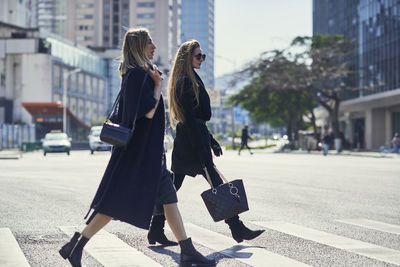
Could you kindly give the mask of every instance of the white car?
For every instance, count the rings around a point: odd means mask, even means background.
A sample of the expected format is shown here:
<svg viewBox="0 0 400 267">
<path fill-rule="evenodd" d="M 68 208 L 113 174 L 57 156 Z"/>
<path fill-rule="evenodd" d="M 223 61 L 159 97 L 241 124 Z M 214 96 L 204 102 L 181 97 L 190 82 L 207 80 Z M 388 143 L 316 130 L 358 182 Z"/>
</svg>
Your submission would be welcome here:
<svg viewBox="0 0 400 267">
<path fill-rule="evenodd" d="M 93 126 L 90 131 L 90 133 L 88 137 L 89 141 L 89 145 L 91 153 L 92 155 L 94 152 L 95 151 L 107 151 L 111 150 L 111 145 L 103 142 L 100 139 L 100 135 L 102 127 L 103 126 Z"/>
<path fill-rule="evenodd" d="M 40 140 L 42 141 L 43 153 L 45 157 L 47 153 L 58 152 L 63 152 L 68 154 L 66 155 L 70 155 L 71 143 L 71 138 L 68 137 L 66 133 L 58 132 L 51 132 L 46 134 L 44 139 Z"/>
</svg>

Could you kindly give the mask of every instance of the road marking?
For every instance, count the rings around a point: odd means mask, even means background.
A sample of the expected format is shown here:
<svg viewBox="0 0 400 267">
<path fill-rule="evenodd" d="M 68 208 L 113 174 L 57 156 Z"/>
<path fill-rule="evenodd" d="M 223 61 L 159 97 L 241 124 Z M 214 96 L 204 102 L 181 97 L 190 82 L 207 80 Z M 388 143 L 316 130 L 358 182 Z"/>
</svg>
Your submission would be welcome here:
<svg viewBox="0 0 400 267">
<path fill-rule="evenodd" d="M 185 227 L 188 235 L 192 237 L 193 241 L 227 256 L 228 256 L 251 266 L 273 266 L 310 266 L 305 264 L 266 250 L 265 248 L 256 246 L 243 242 L 238 245 L 233 239 L 221 234 L 211 231 L 190 223 L 185 223 Z"/>
<path fill-rule="evenodd" d="M 10 229 L 8 228 L 0 228 L 0 266 L 24 267 L 28 267 L 30 266 L 19 246 Z"/>
<path fill-rule="evenodd" d="M 347 219 L 343 220 L 336 220 L 336 221 L 344 223 L 363 227 L 371 229 L 389 233 L 400 235 L 400 225 L 395 225 L 381 222 L 367 219 Z"/>
<path fill-rule="evenodd" d="M 271 222 L 261 221 L 259 222 L 253 222 L 254 224 L 297 237 L 330 246 L 352 252 L 353 253 L 377 260 L 393 264 L 400 265 L 400 251 L 395 250 L 364 242 L 320 231 L 305 227 L 283 222 Z"/>
<path fill-rule="evenodd" d="M 110 267 L 117 267 L 125 266 L 123 267 L 134 266 L 141 266 L 146 267 L 151 266 L 160 267 L 163 266 L 141 252 L 130 246 L 120 239 L 114 235 L 104 230 L 100 230 L 87 244 L 85 247 L 85 251 L 87 252 L 100 263 L 105 266 Z M 60 229 L 69 236 L 72 236 L 77 229 L 78 228 L 73 227 L 61 226 Z"/>
</svg>

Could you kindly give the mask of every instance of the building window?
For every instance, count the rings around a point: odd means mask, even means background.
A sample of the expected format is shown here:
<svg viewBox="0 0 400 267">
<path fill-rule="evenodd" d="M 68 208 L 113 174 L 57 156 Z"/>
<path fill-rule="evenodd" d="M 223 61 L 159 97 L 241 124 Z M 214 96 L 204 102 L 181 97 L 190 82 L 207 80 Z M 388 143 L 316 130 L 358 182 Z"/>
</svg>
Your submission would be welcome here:
<svg viewBox="0 0 400 267">
<path fill-rule="evenodd" d="M 76 19 L 93 19 L 93 15 L 87 14 L 78 14 L 77 16 L 76 14 Z"/>
<path fill-rule="evenodd" d="M 79 77 L 79 81 L 78 84 L 79 88 L 79 92 L 84 93 L 85 89 L 85 77 L 83 73 L 78 73 Z"/>
<path fill-rule="evenodd" d="M 92 80 L 90 76 L 86 76 L 86 83 L 85 87 L 86 89 L 86 93 L 89 97 L 90 96 L 92 95 Z"/>
<path fill-rule="evenodd" d="M 119 38 L 117 37 L 113 37 L 113 45 L 116 46 L 117 46 L 119 42 Z"/>
<path fill-rule="evenodd" d="M 77 90 L 76 89 L 76 83 L 77 75 L 76 73 L 68 76 L 70 76 L 70 84 L 69 89 L 73 91 Z"/>
<path fill-rule="evenodd" d="M 142 19 L 151 19 L 155 18 L 155 13 L 139 13 L 138 15 L 137 13 L 137 18 Z"/>
<path fill-rule="evenodd" d="M 61 67 L 58 65 L 54 65 L 53 73 L 54 71 L 53 80 L 53 87 L 56 88 L 61 88 Z"/>
<path fill-rule="evenodd" d="M 68 105 L 71 111 L 75 114 L 76 114 L 76 104 L 77 100 L 76 97 L 70 97 L 69 101 L 69 105 Z"/>
<path fill-rule="evenodd" d="M 104 97 L 104 82 L 103 80 L 99 80 L 99 97 L 102 98 Z"/>
<path fill-rule="evenodd" d="M 93 4 L 87 3 L 86 4 L 84 3 L 82 4 L 77 4 L 77 6 L 75 7 L 80 8 L 92 8 L 95 6 Z"/>
<path fill-rule="evenodd" d="M 92 117 L 91 111 L 92 111 L 91 103 L 90 101 L 86 101 L 85 105 L 86 104 L 85 110 L 86 108 L 85 113 L 86 119 L 87 121 L 91 121 Z"/>
<path fill-rule="evenodd" d="M 92 95 L 96 97 L 97 95 L 98 97 L 98 80 L 94 77 L 92 77 L 91 88 L 92 86 Z"/>
<path fill-rule="evenodd" d="M 137 5 L 137 7 L 141 7 L 146 8 L 147 6 L 147 8 L 151 7 L 155 7 L 155 2 L 138 2 Z"/>
<path fill-rule="evenodd" d="M 78 118 L 82 119 L 83 118 L 84 110 L 84 104 L 83 99 L 79 99 L 78 102 Z"/>
</svg>

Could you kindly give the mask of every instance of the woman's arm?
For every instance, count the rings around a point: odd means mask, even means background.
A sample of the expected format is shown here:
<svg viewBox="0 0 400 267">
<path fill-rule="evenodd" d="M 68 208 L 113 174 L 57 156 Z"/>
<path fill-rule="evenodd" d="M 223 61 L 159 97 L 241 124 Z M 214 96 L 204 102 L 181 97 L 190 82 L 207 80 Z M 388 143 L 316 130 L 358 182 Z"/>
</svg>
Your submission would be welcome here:
<svg viewBox="0 0 400 267">
<path fill-rule="evenodd" d="M 151 68 L 149 71 L 149 75 L 153 80 L 155 84 L 154 90 L 154 94 L 153 96 L 155 100 L 156 98 L 156 103 L 153 109 L 152 109 L 147 113 L 145 115 L 146 118 L 151 119 L 153 118 L 156 110 L 158 106 L 161 96 L 162 83 L 162 79 L 155 65 L 152 70 Z M 146 65 L 145 69 L 147 72 L 148 67 Z"/>
</svg>

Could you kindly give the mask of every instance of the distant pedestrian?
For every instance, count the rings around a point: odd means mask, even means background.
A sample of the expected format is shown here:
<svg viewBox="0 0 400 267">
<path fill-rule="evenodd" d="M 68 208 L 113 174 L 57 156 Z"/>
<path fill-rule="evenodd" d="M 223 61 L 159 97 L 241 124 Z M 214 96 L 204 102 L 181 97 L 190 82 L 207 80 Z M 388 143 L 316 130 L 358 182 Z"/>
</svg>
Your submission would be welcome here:
<svg viewBox="0 0 400 267">
<path fill-rule="evenodd" d="M 156 67 L 150 63 L 156 49 L 147 29 L 139 29 L 129 29 L 125 35 L 122 48 L 122 60 L 119 66 L 119 70 L 122 75 L 121 92 L 119 103 L 112 120 L 134 128 L 133 136 L 126 147 L 114 147 L 106 170 L 90 207 L 93 212 L 82 232 L 75 232 L 71 240 L 63 246 L 59 252 L 64 259 L 68 259 L 73 267 L 81 267 L 81 259 L 84 246 L 93 236 L 113 219 L 119 220 L 144 229 L 148 229 L 154 208 L 161 205 L 173 233 L 178 241 L 181 248 L 180 261 L 181 266 L 215 266 L 215 260 L 206 258 L 195 249 L 190 238 L 186 234 L 177 204 L 176 190 L 173 185 L 172 176 L 166 168 L 165 157 L 163 146 L 165 123 L 165 112 L 161 94 L 162 84 L 162 79 Z M 149 79 L 145 79 L 147 70 Z M 143 82 L 141 94 L 139 92 Z"/>
<path fill-rule="evenodd" d="M 323 155 L 326 156 L 327 156 L 330 145 L 330 144 L 332 141 L 331 134 L 327 133 L 325 133 L 323 139 Z"/>
<path fill-rule="evenodd" d="M 239 150 L 238 154 L 239 156 L 241 151 L 245 146 L 249 151 L 252 156 L 253 153 L 248 145 L 248 139 L 252 140 L 248 133 L 248 125 L 245 125 L 243 129 L 242 128 L 241 142 L 241 146 Z"/>
<path fill-rule="evenodd" d="M 395 153 L 399 153 L 400 143 L 400 138 L 397 132 L 394 135 L 393 139 L 392 140 L 392 147 L 393 145 L 392 152 Z"/>
</svg>

